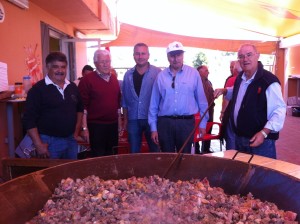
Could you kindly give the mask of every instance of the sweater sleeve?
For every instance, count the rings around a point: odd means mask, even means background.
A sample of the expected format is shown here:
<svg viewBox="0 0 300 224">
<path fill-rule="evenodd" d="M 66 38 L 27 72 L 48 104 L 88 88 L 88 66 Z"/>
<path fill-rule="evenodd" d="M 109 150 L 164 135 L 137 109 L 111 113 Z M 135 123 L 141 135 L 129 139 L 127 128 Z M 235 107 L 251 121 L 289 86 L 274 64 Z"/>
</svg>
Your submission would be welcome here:
<svg viewBox="0 0 300 224">
<path fill-rule="evenodd" d="M 38 86 L 34 86 L 34 87 L 30 89 L 27 95 L 26 101 L 25 104 L 25 111 L 23 117 L 23 125 L 25 130 L 26 130 L 37 127 L 37 123 L 41 108 L 41 93 L 40 95 Z"/>
</svg>

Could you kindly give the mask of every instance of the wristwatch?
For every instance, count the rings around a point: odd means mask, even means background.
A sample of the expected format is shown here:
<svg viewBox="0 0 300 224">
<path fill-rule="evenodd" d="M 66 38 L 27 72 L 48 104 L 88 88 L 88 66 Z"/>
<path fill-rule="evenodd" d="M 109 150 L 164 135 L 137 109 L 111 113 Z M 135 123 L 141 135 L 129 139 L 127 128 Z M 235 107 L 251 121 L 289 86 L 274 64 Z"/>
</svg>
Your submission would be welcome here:
<svg viewBox="0 0 300 224">
<path fill-rule="evenodd" d="M 262 135 L 263 133 L 264 138 L 268 138 L 266 137 L 268 136 L 264 130 L 261 130 Z"/>
<path fill-rule="evenodd" d="M 81 127 L 83 128 L 80 130 L 85 131 L 87 130 L 87 127 Z"/>
</svg>

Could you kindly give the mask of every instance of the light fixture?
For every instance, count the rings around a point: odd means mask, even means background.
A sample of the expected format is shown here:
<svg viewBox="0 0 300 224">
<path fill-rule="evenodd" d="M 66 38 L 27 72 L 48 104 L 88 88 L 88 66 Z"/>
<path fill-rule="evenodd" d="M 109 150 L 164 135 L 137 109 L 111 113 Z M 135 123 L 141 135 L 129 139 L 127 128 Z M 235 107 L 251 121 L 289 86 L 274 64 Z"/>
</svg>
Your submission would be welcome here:
<svg viewBox="0 0 300 224">
<path fill-rule="evenodd" d="M 29 9 L 29 1 L 27 0 L 7 0 L 10 2 L 14 4 L 23 9 Z"/>
<path fill-rule="evenodd" d="M 76 30 L 75 33 L 75 37 L 82 39 L 86 38 L 86 35 L 81 32 L 78 30 Z"/>
</svg>

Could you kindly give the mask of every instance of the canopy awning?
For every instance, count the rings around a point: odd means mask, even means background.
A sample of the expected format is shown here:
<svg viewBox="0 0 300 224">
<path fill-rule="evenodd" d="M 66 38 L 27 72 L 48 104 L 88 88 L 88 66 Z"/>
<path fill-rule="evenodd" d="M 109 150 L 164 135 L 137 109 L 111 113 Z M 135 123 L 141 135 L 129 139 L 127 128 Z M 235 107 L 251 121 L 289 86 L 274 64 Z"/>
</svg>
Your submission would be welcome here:
<svg viewBox="0 0 300 224">
<path fill-rule="evenodd" d="M 105 47 L 128 46 L 134 46 L 137 42 L 142 42 L 146 43 L 149 47 L 167 47 L 168 44 L 174 41 L 178 41 L 182 43 L 185 47 L 194 47 L 208 49 L 219 50 L 223 51 L 236 52 L 241 44 L 248 43 L 255 44 L 257 47 L 260 53 L 271 54 L 275 53 L 277 45 L 277 41 L 268 41 L 246 40 L 237 40 L 221 39 L 207 38 L 195 37 L 173 34 L 144 28 L 124 23 L 120 23 L 120 31 L 117 39 L 112 41 L 108 43 L 101 45 Z"/>
</svg>

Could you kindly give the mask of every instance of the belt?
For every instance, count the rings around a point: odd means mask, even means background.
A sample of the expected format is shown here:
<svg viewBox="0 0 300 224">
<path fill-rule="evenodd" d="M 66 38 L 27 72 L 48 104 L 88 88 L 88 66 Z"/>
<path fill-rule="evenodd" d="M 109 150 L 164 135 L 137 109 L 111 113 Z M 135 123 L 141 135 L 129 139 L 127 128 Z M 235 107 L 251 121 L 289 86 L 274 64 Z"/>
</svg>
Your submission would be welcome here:
<svg viewBox="0 0 300 224">
<path fill-rule="evenodd" d="M 163 118 L 178 119 L 193 119 L 194 117 L 194 115 L 174 115 L 172 116 L 160 116 Z"/>
</svg>

